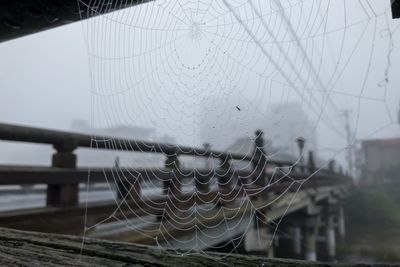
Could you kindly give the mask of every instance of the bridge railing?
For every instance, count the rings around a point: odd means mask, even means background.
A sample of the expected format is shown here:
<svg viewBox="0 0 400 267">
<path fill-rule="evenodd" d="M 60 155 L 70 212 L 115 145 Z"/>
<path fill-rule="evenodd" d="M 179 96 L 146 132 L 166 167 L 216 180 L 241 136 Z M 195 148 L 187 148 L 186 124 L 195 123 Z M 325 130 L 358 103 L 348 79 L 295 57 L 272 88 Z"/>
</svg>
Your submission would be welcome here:
<svg viewBox="0 0 400 267">
<path fill-rule="evenodd" d="M 0 140 L 52 145 L 55 151 L 52 157 L 52 167 L 16 166 L 0 166 L 0 185 L 47 184 L 46 200 L 47 206 L 65 207 L 79 205 L 79 184 L 88 182 L 89 168 L 77 168 L 77 157 L 74 151 L 78 148 L 105 149 L 146 153 L 154 153 L 166 155 L 165 168 L 161 169 L 117 168 L 90 168 L 90 182 L 108 182 L 112 180 L 117 186 L 119 198 L 123 200 L 129 193 L 129 198 L 139 199 L 141 192 L 141 183 L 146 180 L 163 180 L 163 189 L 164 195 L 171 194 L 177 197 L 182 191 L 180 179 L 185 178 L 196 178 L 195 186 L 201 192 L 210 192 L 210 180 L 214 178 L 214 171 L 194 169 L 186 170 L 180 167 L 179 155 L 218 159 L 220 164 L 216 174 L 218 181 L 218 191 L 228 193 L 234 196 L 232 189 L 237 185 L 232 183 L 232 176 L 237 177 L 237 183 L 249 187 L 265 188 L 268 181 L 268 166 L 279 167 L 286 167 L 297 174 L 297 179 L 304 179 L 317 168 L 313 162 L 305 166 L 295 162 L 272 161 L 266 158 L 261 131 L 256 133 L 254 152 L 245 155 L 243 154 L 224 152 L 208 149 L 134 140 L 130 139 L 91 135 L 5 124 L 0 124 Z M 251 171 L 241 170 L 235 170 L 232 165 L 235 160 L 250 162 L 252 167 Z M 321 169 L 318 175 L 333 176 L 338 180 L 339 176 Z M 115 176 L 124 177 L 124 179 L 115 179 Z"/>
</svg>

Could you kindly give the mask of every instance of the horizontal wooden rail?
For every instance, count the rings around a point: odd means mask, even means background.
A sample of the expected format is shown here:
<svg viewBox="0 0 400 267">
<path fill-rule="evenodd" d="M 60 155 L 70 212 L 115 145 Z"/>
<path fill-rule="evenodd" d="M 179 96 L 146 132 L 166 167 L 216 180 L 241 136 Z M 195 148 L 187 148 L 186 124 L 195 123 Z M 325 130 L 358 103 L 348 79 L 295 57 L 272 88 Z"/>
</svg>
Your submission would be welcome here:
<svg viewBox="0 0 400 267">
<path fill-rule="evenodd" d="M 32 127 L 0 123 L 0 140 L 32 143 L 52 145 L 56 148 L 68 150 L 73 150 L 79 147 L 95 149 L 102 149 L 126 151 L 136 152 L 159 153 L 169 155 L 173 154 L 182 155 L 204 157 L 210 157 L 222 159 L 226 159 L 250 161 L 257 161 L 256 155 L 252 154 L 247 155 L 236 153 L 224 152 L 208 149 L 183 146 L 178 145 L 143 141 L 138 140 L 105 136 L 76 133 Z M 290 166 L 299 168 L 306 167 L 299 162 L 281 161 L 268 159 L 267 164 L 279 167 Z"/>
<path fill-rule="evenodd" d="M 139 4 L 149 2 L 149 0 L 136 0 L 126 1 L 117 4 L 112 2 L 95 2 L 84 0 L 79 1 L 73 0 L 65 0 L 61 1 L 55 0 L 2 0 L 0 3 L 0 42 L 7 41 L 16 38 L 68 24 L 77 21 L 81 21 L 95 16 L 104 14 Z"/>
<path fill-rule="evenodd" d="M 309 153 L 309 162 L 307 166 L 299 164 L 298 162 L 274 161 L 269 160 L 264 149 L 264 142 L 261 131 L 256 131 L 253 150 L 247 154 L 241 154 L 217 151 L 206 148 L 198 148 L 161 143 L 141 141 L 130 139 L 68 132 L 0 123 L 0 140 L 52 145 L 56 151 L 52 157 L 52 167 L 38 167 L 0 166 L 0 185 L 47 184 L 46 202 L 48 206 L 68 207 L 79 205 L 79 183 L 102 182 L 115 183 L 117 187 L 117 193 L 120 200 L 129 194 L 131 198 L 140 199 L 143 181 L 157 180 L 162 182 L 163 195 L 170 193 L 177 195 L 182 193 L 182 179 L 194 179 L 196 189 L 200 192 L 210 192 L 211 179 L 217 179 L 218 188 L 220 193 L 225 194 L 237 185 L 244 185 L 259 189 L 266 188 L 267 183 L 285 176 L 290 175 L 298 180 L 305 179 L 316 171 L 312 153 Z M 154 169 L 126 168 L 117 165 L 113 168 L 77 168 L 77 156 L 73 151 L 79 147 L 97 149 L 102 149 L 163 154 L 166 158 L 164 168 Z M 181 168 L 179 158 L 182 155 L 200 157 L 207 157 L 217 159 L 219 166 L 216 170 L 212 169 L 204 170 L 193 169 L 189 170 Z M 234 161 L 249 161 L 250 171 L 235 168 Z M 282 171 L 272 172 L 268 166 L 282 167 Z M 325 171 L 318 170 L 318 178 L 329 174 Z M 342 177 L 333 175 L 333 179 Z"/>
<path fill-rule="evenodd" d="M 22 185 L 45 184 L 98 183 L 116 183 L 122 180 L 133 182 L 138 180 L 143 181 L 166 181 L 170 179 L 169 171 L 165 169 L 151 169 L 129 168 L 121 168 L 117 169 L 113 168 L 65 168 L 43 167 L 21 166 L 0 166 L 0 185 Z M 181 169 L 174 175 L 179 179 L 211 179 L 216 175 L 221 175 L 224 171 L 218 170 L 214 171 L 198 169 Z M 224 172 L 226 176 L 238 179 L 251 179 L 254 175 L 254 171 L 246 171 L 237 170 L 233 171 Z M 327 178 L 340 183 L 349 181 L 348 177 L 324 173 L 321 173 L 317 176 L 321 179 Z M 307 174 L 298 173 L 291 178 L 297 180 L 303 180 L 309 177 Z M 285 175 L 283 174 L 275 174 L 275 180 Z"/>
<path fill-rule="evenodd" d="M 44 144 L 48 144 L 57 147 L 74 149 L 79 147 L 83 147 L 97 149 L 104 149 L 141 152 L 156 153 L 163 153 L 169 155 L 173 154 L 206 157 L 227 158 L 250 161 L 254 159 L 253 155 L 243 155 L 235 153 L 229 153 L 212 150 L 167 144 L 134 140 L 132 139 L 118 138 L 107 136 L 92 135 L 66 132 L 62 131 L 37 128 L 33 127 L 21 126 L 0 123 L 0 140 Z M 284 163 L 276 162 L 279 166 Z"/>
</svg>

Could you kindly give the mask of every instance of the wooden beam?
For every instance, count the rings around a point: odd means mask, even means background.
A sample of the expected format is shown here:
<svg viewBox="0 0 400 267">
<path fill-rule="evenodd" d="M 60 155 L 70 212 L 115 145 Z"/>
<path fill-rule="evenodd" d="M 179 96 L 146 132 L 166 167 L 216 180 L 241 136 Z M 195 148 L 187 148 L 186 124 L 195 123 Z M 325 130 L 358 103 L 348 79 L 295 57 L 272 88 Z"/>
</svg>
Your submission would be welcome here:
<svg viewBox="0 0 400 267">
<path fill-rule="evenodd" d="M 128 243 L 121 243 L 96 239 L 52 234 L 44 234 L 33 232 L 29 232 L 0 228 L 0 266 L 13 266 L 20 267 L 30 265 L 36 265 L 45 267 L 52 266 L 97 266 L 102 267 L 133 266 L 142 267 L 147 266 L 170 267 L 174 266 L 187 267 L 205 266 L 214 267 L 220 267 L 223 260 L 223 265 L 244 267 L 251 266 L 290 267 L 299 266 L 322 267 L 330 266 L 351 267 L 357 266 L 357 264 L 345 263 L 340 264 L 332 263 L 309 262 L 297 260 L 275 259 L 271 259 L 255 256 L 249 256 L 233 254 L 228 255 L 219 253 L 207 252 L 207 255 L 190 253 L 186 255 L 184 251 L 163 250 L 158 247 L 145 246 Z M 388 264 L 363 264 L 364 267 L 381 267 L 392 266 Z"/>
<path fill-rule="evenodd" d="M 394 19 L 399 18 L 400 18 L 400 0 L 391 0 L 392 16 Z"/>
<path fill-rule="evenodd" d="M 224 157 L 228 156 L 233 159 L 250 161 L 254 158 L 252 154 L 246 155 L 204 149 L 170 144 L 150 142 L 138 140 L 123 138 L 67 132 L 63 131 L 16 125 L 0 123 L 0 140 L 32 143 L 41 144 L 46 144 L 56 146 L 62 146 L 66 143 L 70 146 L 71 144 L 77 147 L 91 148 L 96 150 L 100 149 L 139 152 L 172 154 L 176 153 L 180 155 L 184 155 L 202 157 Z M 275 165 L 274 161 L 270 163 Z M 281 162 L 279 162 L 275 164 L 281 164 Z"/>
<path fill-rule="evenodd" d="M 168 170 L 160 169 L 127 168 L 123 167 L 117 170 L 114 168 L 65 168 L 43 167 L 19 166 L 0 166 L 0 185 L 19 185 L 42 184 L 53 184 L 88 183 L 88 176 L 90 173 L 90 178 L 89 182 L 94 183 L 99 183 L 114 182 L 114 177 L 123 177 L 129 181 L 135 181 L 138 176 L 143 181 L 159 180 L 164 181 L 169 179 L 169 175 Z M 181 179 L 193 179 L 193 177 L 200 179 L 208 180 L 214 177 L 214 172 L 208 170 L 194 169 L 181 169 L 175 174 Z M 257 175 L 256 171 L 238 171 L 238 170 L 226 172 L 218 170 L 215 174 L 220 175 L 224 175 L 228 177 L 237 177 L 241 179 L 244 184 L 248 183 L 245 180 Z M 351 178 L 325 173 L 320 173 L 308 180 L 312 181 L 319 180 L 329 180 L 346 184 L 352 183 Z M 294 173 L 296 174 L 290 174 L 290 178 L 296 180 L 305 180 L 310 177 L 305 174 Z M 285 175 L 280 174 L 274 173 L 275 181 Z M 270 177 L 273 173 L 267 173 Z"/>
<path fill-rule="evenodd" d="M 169 174 L 167 170 L 159 169 L 126 168 L 122 167 L 118 169 L 112 168 L 65 168 L 43 167 L 11 166 L 0 166 L 0 185 L 18 185 L 41 184 L 58 184 L 81 183 L 88 183 L 88 176 L 90 173 L 90 178 L 89 182 L 94 183 L 114 183 L 114 177 L 123 177 L 129 181 L 135 181 L 137 177 L 141 177 L 141 181 L 160 180 L 165 180 L 169 179 Z M 187 170 L 183 169 L 176 174 L 181 179 L 196 177 L 202 177 L 210 179 L 214 173 L 208 171 L 196 170 Z M 243 176 L 252 174 L 249 172 L 239 172 Z"/>
<path fill-rule="evenodd" d="M 56 27 L 68 24 L 77 21 L 100 15 L 139 4 L 148 2 L 150 0 L 134 0 L 121 2 L 111 1 L 92 4 L 94 3 L 89 0 L 27 0 L 2 0 L 0 3 L 0 42 L 9 40 Z"/>
</svg>

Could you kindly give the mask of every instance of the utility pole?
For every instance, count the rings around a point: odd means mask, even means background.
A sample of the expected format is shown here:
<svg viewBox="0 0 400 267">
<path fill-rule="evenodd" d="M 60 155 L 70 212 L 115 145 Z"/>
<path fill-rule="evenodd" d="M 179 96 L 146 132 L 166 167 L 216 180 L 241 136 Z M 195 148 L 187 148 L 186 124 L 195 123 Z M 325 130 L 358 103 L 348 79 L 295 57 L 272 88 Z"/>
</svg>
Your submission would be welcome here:
<svg viewBox="0 0 400 267">
<path fill-rule="evenodd" d="M 353 177 L 354 173 L 353 164 L 353 147 L 351 133 L 350 124 L 349 120 L 350 110 L 346 110 L 348 109 L 344 110 L 343 111 L 343 115 L 345 118 L 345 128 L 347 139 L 347 145 L 348 149 L 347 154 L 348 167 L 350 175 L 351 176 Z"/>
<path fill-rule="evenodd" d="M 398 124 L 400 124 L 400 106 L 399 108 L 397 116 L 398 114 Z"/>
</svg>

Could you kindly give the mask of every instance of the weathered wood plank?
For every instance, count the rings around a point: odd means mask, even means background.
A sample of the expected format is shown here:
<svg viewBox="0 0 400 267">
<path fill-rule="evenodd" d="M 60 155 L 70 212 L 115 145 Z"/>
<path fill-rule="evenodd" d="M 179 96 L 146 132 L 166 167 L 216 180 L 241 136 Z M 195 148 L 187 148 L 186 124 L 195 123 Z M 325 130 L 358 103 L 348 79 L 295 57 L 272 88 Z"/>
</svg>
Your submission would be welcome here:
<svg viewBox="0 0 400 267">
<path fill-rule="evenodd" d="M 43 144 L 50 144 L 54 146 L 58 146 L 68 144 L 69 146 L 82 147 L 93 149 L 110 149 L 124 151 L 130 151 L 154 153 L 173 154 L 185 155 L 203 157 L 224 157 L 228 156 L 233 159 L 251 161 L 254 157 L 250 154 L 245 155 L 211 150 L 202 148 L 187 147 L 185 146 L 151 142 L 129 139 L 106 136 L 100 136 L 78 133 L 74 133 L 56 130 L 44 129 L 34 127 L 20 126 L 10 124 L 0 123 L 0 139 L 3 140 Z M 269 163 L 278 165 L 286 163 L 283 162 L 271 162 Z M 145 2 L 145 0 L 141 0 L 141 2 Z"/>
<path fill-rule="evenodd" d="M 193 267 L 200 266 L 262 266 L 279 267 L 304 266 L 321 267 L 340 266 L 344 267 L 357 266 L 374 266 L 378 267 L 393 266 L 400 266 L 400 265 L 390 265 L 380 264 L 374 265 L 362 264 L 358 265 L 350 264 L 316 263 L 293 260 L 270 259 L 254 256 L 232 255 L 228 255 L 217 253 L 209 253 L 206 255 L 197 253 L 193 254 L 188 254 L 184 251 L 176 251 L 164 250 L 154 247 L 139 245 L 128 243 L 115 242 L 86 238 L 83 244 L 81 237 L 68 236 L 19 231 L 4 228 L 0 228 L 0 266 L 7 266 L 85 266 L 157 266 L 161 267 L 168 266 L 189 266 Z"/>
<path fill-rule="evenodd" d="M 0 3 L 0 42 L 11 40 L 16 38 L 68 24 L 77 21 L 128 7 L 146 2 L 145 0 L 129 1 L 117 4 L 105 3 L 99 6 L 104 8 L 99 8 L 90 1 L 86 1 L 65 0 L 61 1 L 55 0 L 21 0 L 17 1 L 9 0 L 2 0 Z"/>
</svg>

